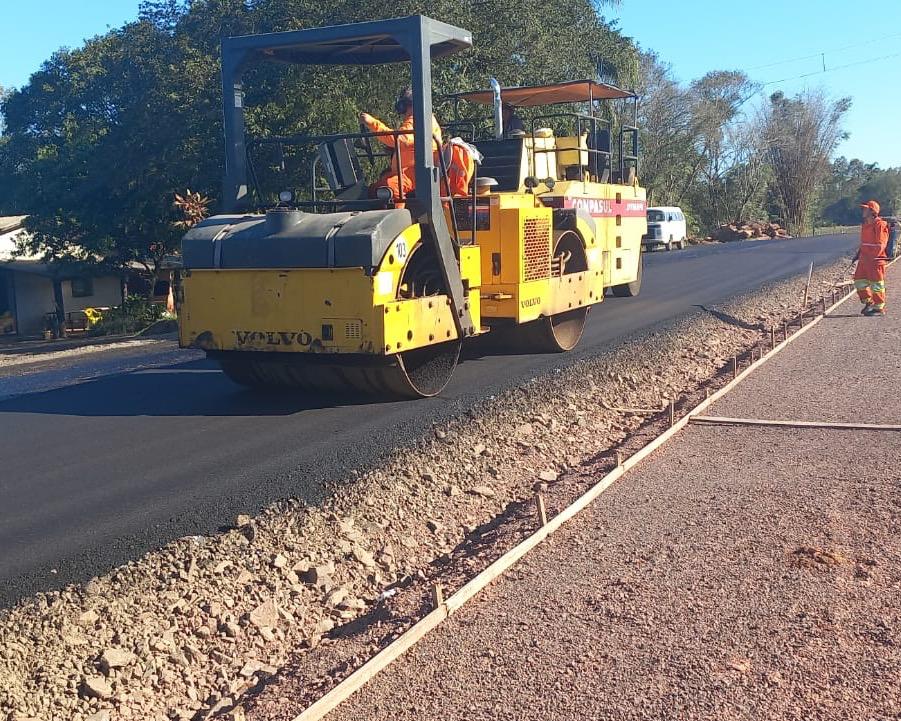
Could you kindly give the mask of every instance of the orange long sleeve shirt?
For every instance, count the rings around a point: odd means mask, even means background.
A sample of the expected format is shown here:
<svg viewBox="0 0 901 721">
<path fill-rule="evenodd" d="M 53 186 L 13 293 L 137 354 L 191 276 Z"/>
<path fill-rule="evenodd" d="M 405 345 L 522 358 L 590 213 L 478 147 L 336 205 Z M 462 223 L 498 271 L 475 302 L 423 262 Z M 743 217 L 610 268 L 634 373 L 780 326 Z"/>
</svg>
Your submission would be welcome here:
<svg viewBox="0 0 901 721">
<path fill-rule="evenodd" d="M 884 258 L 886 253 L 886 248 L 889 236 L 889 227 L 885 220 L 877 217 L 872 222 L 863 224 L 861 230 L 859 257 L 869 259 Z"/>
<path fill-rule="evenodd" d="M 398 136 L 388 135 L 380 136 L 375 139 L 390 148 L 394 148 L 396 139 L 399 150 L 400 160 L 400 170 L 412 179 L 415 162 L 414 157 L 414 123 L 412 114 L 406 116 L 397 129 L 404 134 Z M 363 119 L 369 130 L 374 133 L 390 132 L 394 130 L 378 119 L 365 113 Z M 432 115 L 432 133 L 439 145 L 442 141 L 441 129 L 436 119 Z M 391 162 L 391 171 L 397 174 L 397 155 L 392 155 Z"/>
</svg>

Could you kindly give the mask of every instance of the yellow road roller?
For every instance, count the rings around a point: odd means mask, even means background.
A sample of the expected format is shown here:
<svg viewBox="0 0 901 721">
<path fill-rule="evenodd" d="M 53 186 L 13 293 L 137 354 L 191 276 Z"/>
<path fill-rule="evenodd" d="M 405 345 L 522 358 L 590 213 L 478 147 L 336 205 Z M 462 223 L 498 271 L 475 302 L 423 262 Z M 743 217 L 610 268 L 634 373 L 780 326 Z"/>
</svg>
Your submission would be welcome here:
<svg viewBox="0 0 901 721">
<path fill-rule="evenodd" d="M 470 32 L 420 15 L 404 18 L 225 39 L 221 45 L 226 147 L 224 213 L 204 220 L 184 235 L 178 297 L 180 346 L 205 350 L 231 379 L 243 385 L 374 394 L 397 397 L 427 397 L 439 393 L 451 378 L 464 341 L 487 333 L 520 352 L 567 352 L 579 342 L 590 306 L 602 302 L 607 288 L 619 296 L 637 295 L 642 281 L 641 238 L 646 231 L 646 195 L 638 183 L 638 132 L 634 125 L 635 95 L 610 85 L 589 80 L 505 89 L 492 80 L 490 88 L 449 97 L 457 113 L 444 134 L 464 143 L 479 162 L 464 194 L 451 195 L 446 157 L 426 120 L 432 116 L 431 60 L 468 49 L 473 44 Z M 370 182 L 379 167 L 399 160 L 399 132 L 251 138 L 245 137 L 242 73 L 249 64 L 260 60 L 307 64 L 411 63 L 415 176 L 406 192 L 404 182 L 376 189 Z M 292 174 L 309 182 L 268 194 L 260 188 L 261 167 L 286 166 L 286 158 L 309 165 Z M 619 124 L 615 133 L 603 104 L 617 101 L 632 102 L 633 125 Z M 504 113 L 523 108 L 530 114 L 528 127 L 505 128 Z M 491 107 L 488 117 L 480 120 L 472 108 Z M 394 143 L 372 142 L 392 134 Z"/>
</svg>

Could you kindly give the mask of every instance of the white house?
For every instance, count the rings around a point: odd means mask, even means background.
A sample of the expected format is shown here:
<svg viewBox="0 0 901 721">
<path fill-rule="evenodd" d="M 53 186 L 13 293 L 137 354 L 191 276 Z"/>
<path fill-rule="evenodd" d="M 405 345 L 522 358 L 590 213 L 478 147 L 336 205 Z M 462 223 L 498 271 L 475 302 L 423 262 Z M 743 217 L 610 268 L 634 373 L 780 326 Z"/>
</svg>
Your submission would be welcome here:
<svg viewBox="0 0 901 721">
<path fill-rule="evenodd" d="M 24 223 L 26 216 L 0 216 L 0 335 L 26 337 L 40 335 L 45 329 L 53 327 L 54 316 L 71 329 L 83 327 L 84 309 L 90 307 L 109 307 L 118 305 L 123 301 L 121 278 L 114 274 L 99 274 L 61 270 L 33 257 L 13 255 L 18 241 L 25 232 Z"/>
</svg>

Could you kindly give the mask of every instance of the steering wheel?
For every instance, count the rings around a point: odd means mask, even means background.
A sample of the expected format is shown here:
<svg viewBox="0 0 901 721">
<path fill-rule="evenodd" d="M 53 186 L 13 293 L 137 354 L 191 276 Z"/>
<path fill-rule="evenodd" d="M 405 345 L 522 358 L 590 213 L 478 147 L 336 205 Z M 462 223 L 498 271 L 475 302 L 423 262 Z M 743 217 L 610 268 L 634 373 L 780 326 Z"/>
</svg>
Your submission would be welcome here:
<svg viewBox="0 0 901 721">
<path fill-rule="evenodd" d="M 375 156 L 372 144 L 372 139 L 370 135 L 364 135 L 364 137 L 359 138 L 359 146 L 363 149 L 370 164 L 375 163 Z M 370 131 L 368 127 L 365 123 L 361 122 L 359 125 L 361 133 L 369 133 Z"/>
</svg>

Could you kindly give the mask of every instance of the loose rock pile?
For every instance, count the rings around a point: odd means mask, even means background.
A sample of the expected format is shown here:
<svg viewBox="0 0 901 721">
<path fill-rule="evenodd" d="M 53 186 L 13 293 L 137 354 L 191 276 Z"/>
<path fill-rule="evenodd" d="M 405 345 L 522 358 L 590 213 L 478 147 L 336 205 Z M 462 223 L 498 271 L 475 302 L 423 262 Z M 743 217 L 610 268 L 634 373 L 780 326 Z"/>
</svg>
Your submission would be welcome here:
<svg viewBox="0 0 901 721">
<path fill-rule="evenodd" d="M 255 518 L 239 515 L 231 531 L 212 537 L 185 537 L 82 586 L 39 595 L 0 613 L 0 719 L 103 721 L 107 719 L 203 719 L 229 711 L 244 692 L 283 665 L 291 652 L 320 645 L 331 630 L 365 613 L 394 582 L 422 577 L 426 564 L 452 550 L 468 532 L 500 513 L 511 501 L 529 497 L 535 484 L 553 484 L 561 473 L 618 442 L 642 423 L 638 417 L 614 409 L 659 407 L 718 371 L 734 354 L 762 336 L 762 331 L 797 308 L 800 284 L 795 281 L 723 309 L 725 315 L 700 314 L 664 330 L 626 341 L 606 355 L 587 359 L 500 396 L 433 432 L 412 448 L 400 449 L 378 469 L 336 480 L 326 503 L 314 508 L 292 499 L 277 503 Z M 815 282 L 835 280 L 843 263 L 818 274 Z M 739 325 L 724 322 L 730 315 L 744 321 Z"/>
<path fill-rule="evenodd" d="M 723 242 L 730 242 L 744 240 L 774 238 L 787 238 L 791 237 L 783 227 L 777 223 L 751 221 L 736 224 L 734 223 L 720 226 L 709 236 L 708 240 Z"/>
</svg>

